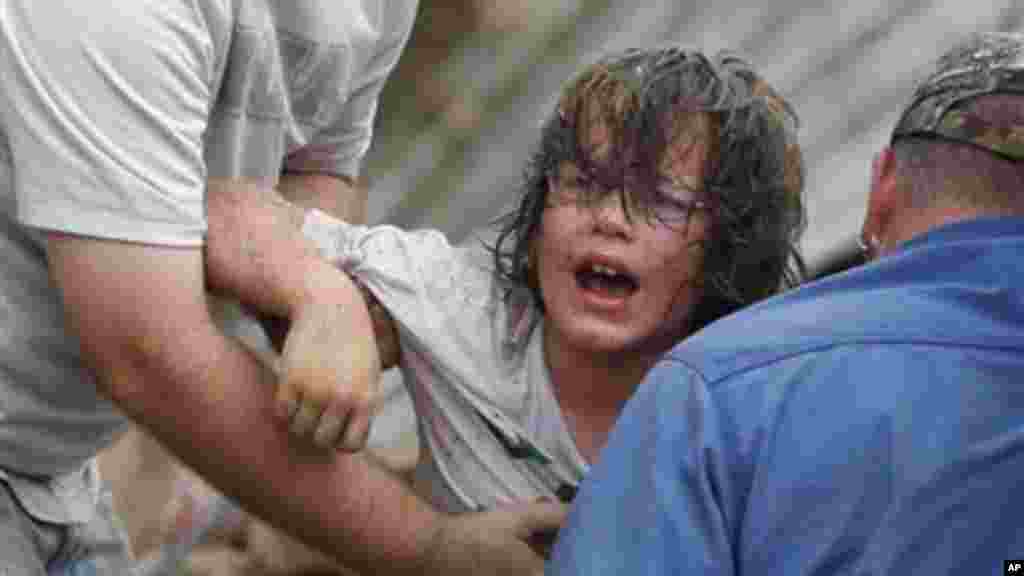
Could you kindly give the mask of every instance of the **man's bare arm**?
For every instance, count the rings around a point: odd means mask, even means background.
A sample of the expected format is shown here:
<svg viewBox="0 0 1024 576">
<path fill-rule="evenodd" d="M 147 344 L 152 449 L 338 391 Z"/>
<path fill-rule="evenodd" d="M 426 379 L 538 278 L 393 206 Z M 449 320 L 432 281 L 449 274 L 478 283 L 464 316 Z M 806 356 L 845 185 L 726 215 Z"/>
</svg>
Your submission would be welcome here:
<svg viewBox="0 0 1024 576">
<path fill-rule="evenodd" d="M 235 180 L 210 180 L 207 187 L 206 204 L 208 224 L 205 252 L 208 287 L 231 295 L 262 312 L 288 318 L 314 299 L 350 297 L 357 302 L 358 291 L 353 283 L 318 256 L 313 246 L 302 238 L 301 231 L 305 210 L 285 200 L 273 188 L 258 182 Z"/>
<path fill-rule="evenodd" d="M 357 224 L 365 224 L 367 205 L 367 189 L 359 185 L 354 178 L 348 176 L 306 172 L 285 172 L 280 178 L 277 188 L 283 198 L 296 205 L 306 209 L 316 208 L 346 222 Z"/>
<path fill-rule="evenodd" d="M 275 377 L 251 353 L 219 332 L 210 317 L 204 294 L 203 258 L 200 250 L 156 247 L 53 234 L 48 245 L 54 279 L 62 291 L 69 327 L 80 339 L 84 357 L 96 373 L 100 389 L 184 461 L 247 508 L 311 544 L 333 553 L 347 564 L 372 571 L 384 562 L 402 572 L 419 573 L 441 533 L 439 516 L 386 473 L 367 464 L 363 457 L 313 451 L 289 435 L 273 416 L 272 388 Z M 279 300 L 275 305 L 287 310 L 289 306 Z M 282 299 L 267 295 L 268 302 Z"/>
</svg>

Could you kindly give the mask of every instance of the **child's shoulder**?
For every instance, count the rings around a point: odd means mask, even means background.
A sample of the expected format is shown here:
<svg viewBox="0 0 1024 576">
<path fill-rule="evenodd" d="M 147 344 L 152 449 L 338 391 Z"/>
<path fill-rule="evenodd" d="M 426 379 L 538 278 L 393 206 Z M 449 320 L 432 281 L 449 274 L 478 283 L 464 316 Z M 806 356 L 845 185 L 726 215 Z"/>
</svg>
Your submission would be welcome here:
<svg viewBox="0 0 1024 576">
<path fill-rule="evenodd" d="M 481 321 L 487 323 L 506 348 L 517 349 L 525 343 L 539 316 L 533 297 L 527 288 L 501 278 L 496 272 L 492 252 L 483 243 L 470 241 L 457 246 L 453 257 L 457 262 L 458 273 L 454 274 L 454 283 L 451 287 L 451 294 L 455 294 L 466 312 L 476 310 L 481 316 Z"/>
</svg>

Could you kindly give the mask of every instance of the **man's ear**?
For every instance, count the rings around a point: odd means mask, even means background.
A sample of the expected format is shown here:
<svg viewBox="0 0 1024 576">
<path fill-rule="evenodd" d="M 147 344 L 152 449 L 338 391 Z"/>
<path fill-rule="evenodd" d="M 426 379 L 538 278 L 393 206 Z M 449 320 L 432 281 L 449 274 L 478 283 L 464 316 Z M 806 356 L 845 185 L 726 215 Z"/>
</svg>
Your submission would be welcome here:
<svg viewBox="0 0 1024 576">
<path fill-rule="evenodd" d="M 896 207 L 898 193 L 895 156 L 892 148 L 887 146 L 878 152 L 873 159 L 871 179 L 867 210 L 862 230 L 862 239 L 869 244 L 882 243 Z M 871 249 L 878 249 L 875 245 Z"/>
</svg>

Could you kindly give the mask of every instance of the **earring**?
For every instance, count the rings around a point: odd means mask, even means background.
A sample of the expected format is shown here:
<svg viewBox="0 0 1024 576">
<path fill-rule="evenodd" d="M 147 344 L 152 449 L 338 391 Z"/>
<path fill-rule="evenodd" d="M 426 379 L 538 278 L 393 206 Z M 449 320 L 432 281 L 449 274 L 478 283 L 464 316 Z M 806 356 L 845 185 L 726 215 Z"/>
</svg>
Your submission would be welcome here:
<svg viewBox="0 0 1024 576">
<path fill-rule="evenodd" d="M 857 242 L 858 248 L 866 260 L 870 260 L 878 254 L 881 244 L 876 235 L 870 235 L 866 241 L 862 233 L 857 238 Z"/>
<path fill-rule="evenodd" d="M 857 235 L 856 241 L 858 249 L 862 255 L 867 256 L 870 250 L 870 248 L 864 240 L 862 235 Z"/>
</svg>

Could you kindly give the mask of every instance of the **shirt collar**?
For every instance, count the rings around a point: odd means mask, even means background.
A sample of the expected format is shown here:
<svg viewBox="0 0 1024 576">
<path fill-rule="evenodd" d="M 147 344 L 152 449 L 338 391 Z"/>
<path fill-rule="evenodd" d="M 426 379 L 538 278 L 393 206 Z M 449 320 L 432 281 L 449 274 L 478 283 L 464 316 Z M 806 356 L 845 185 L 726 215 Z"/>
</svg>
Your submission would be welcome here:
<svg viewBox="0 0 1024 576">
<path fill-rule="evenodd" d="M 1024 217 L 981 217 L 958 221 L 936 227 L 903 243 L 895 252 L 900 252 L 926 246 L 938 244 L 967 242 L 980 240 L 993 241 L 1000 238 L 1019 237 L 1024 237 Z"/>
</svg>

